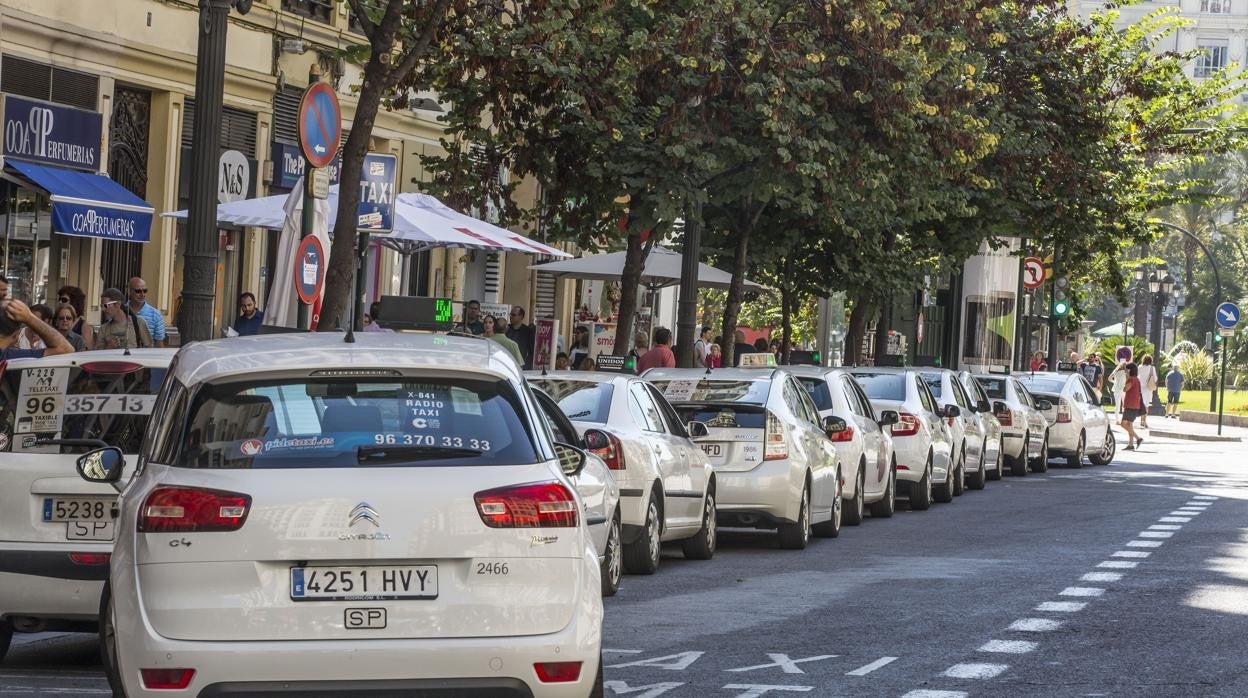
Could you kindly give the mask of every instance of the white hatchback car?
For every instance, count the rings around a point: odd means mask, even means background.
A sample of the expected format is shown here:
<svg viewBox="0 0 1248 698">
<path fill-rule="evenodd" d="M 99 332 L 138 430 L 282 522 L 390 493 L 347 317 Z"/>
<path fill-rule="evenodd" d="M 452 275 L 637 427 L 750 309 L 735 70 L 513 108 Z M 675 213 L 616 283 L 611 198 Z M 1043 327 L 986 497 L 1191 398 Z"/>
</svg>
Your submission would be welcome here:
<svg viewBox="0 0 1248 698">
<path fill-rule="evenodd" d="M 1036 472 L 1047 472 L 1048 450 L 1048 426 L 1043 413 L 1048 400 L 1036 400 L 1014 376 L 993 374 L 976 375 L 976 380 L 990 399 L 994 401 L 994 415 L 1000 424 L 1002 432 L 1002 449 L 1005 457 L 1011 466 L 1011 474 L 1024 477 L 1030 470 Z"/>
<path fill-rule="evenodd" d="M 112 685 L 129 696 L 288 695 L 601 696 L 601 600 L 598 558 L 568 476 L 584 464 L 583 451 L 551 441 L 515 360 L 496 342 L 437 335 L 361 333 L 349 344 L 341 334 L 314 333 L 214 340 L 187 345 L 174 359 L 151 421 L 154 426 L 119 502 L 118 535 L 100 620 L 106 668 Z M 109 447 L 79 457 L 79 473 L 92 482 L 115 482 L 122 474 L 122 453 Z"/>
<path fill-rule="evenodd" d="M 935 498 L 945 502 L 951 501 L 954 495 L 952 441 L 949 427 L 943 419 L 953 412 L 939 407 L 918 370 L 911 368 L 872 367 L 851 369 L 852 373 L 876 407 L 897 412 L 900 419 L 890 427 L 897 459 L 898 482 L 904 486 L 912 510 L 927 510 Z"/>
<path fill-rule="evenodd" d="M 624 569 L 630 573 L 651 574 L 659 567 L 662 542 L 680 541 L 685 556 L 691 559 L 711 559 L 716 546 L 716 476 L 706 456 L 690 438 L 688 427 L 705 434 L 705 425 L 685 425 L 670 405 L 650 384 L 631 374 L 599 372 L 551 372 L 542 376 L 529 371 L 529 383 L 550 395 L 573 423 L 590 452 L 604 459 L 620 487 L 623 529 Z"/>
<path fill-rule="evenodd" d="M 845 499 L 843 519 L 846 524 L 856 525 L 861 522 L 868 507 L 873 517 L 891 517 L 895 510 L 896 482 L 896 459 L 889 427 L 897 421 L 897 413 L 890 411 L 885 415 L 879 415 L 869 399 L 852 375 L 844 369 L 813 366 L 787 366 L 786 370 L 791 373 L 808 392 L 822 419 L 832 417 L 840 420 L 829 433 L 841 463 L 850 466 L 857 464 L 856 475 L 847 479 L 843 494 Z"/>
<path fill-rule="evenodd" d="M 747 369 L 718 369 L 711 373 L 689 369 L 651 369 L 643 375 L 667 398 L 685 421 L 705 423 L 709 433 L 694 439 L 708 455 L 716 473 L 719 520 L 722 525 L 778 529 L 781 548 L 805 549 L 812 533 L 822 537 L 836 537 L 841 527 L 843 478 L 835 448 L 820 423 L 818 412 L 806 391 L 785 370 Z"/>
<path fill-rule="evenodd" d="M 77 630 L 94 632 L 113 545 L 115 490 L 107 485 L 86 483 L 73 472 L 78 455 L 108 442 L 128 454 L 137 454 L 149 424 L 151 412 L 174 351 L 168 348 L 82 352 L 8 362 L 0 382 L 0 660 L 4 657 L 14 631 Z"/>
<path fill-rule="evenodd" d="M 1116 451 L 1116 439 L 1110 427 L 1110 419 L 1094 397 L 1095 391 L 1080 374 L 1072 372 L 1039 372 L 1017 375 L 1020 381 L 1034 397 L 1048 401 L 1049 410 L 1041 410 L 1048 424 L 1048 447 L 1050 453 L 1064 457 L 1069 467 L 1080 468 L 1085 456 L 1094 464 L 1107 465 L 1112 461 Z"/>
</svg>

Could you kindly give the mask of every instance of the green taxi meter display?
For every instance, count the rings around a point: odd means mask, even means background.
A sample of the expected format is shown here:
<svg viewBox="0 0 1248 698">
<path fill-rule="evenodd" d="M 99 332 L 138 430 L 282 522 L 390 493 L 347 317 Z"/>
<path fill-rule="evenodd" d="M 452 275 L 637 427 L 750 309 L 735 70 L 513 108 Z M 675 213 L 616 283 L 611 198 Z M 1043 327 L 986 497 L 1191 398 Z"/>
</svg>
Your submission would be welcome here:
<svg viewBox="0 0 1248 698">
<path fill-rule="evenodd" d="M 454 322 L 453 306 L 450 298 L 417 297 L 409 296 L 381 296 L 378 323 L 387 329 L 444 332 L 452 330 Z"/>
<path fill-rule="evenodd" d="M 448 324 L 453 323 L 453 304 L 449 298 L 434 298 L 434 323 L 444 323 Z"/>
</svg>

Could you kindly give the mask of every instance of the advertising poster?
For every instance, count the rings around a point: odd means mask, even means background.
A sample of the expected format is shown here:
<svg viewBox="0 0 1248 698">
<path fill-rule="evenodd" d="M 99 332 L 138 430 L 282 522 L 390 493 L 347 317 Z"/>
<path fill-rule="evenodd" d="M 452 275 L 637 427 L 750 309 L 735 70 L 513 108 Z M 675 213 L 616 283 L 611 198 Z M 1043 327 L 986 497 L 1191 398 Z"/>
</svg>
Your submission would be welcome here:
<svg viewBox="0 0 1248 698">
<path fill-rule="evenodd" d="M 555 357 L 557 351 L 558 321 L 551 319 L 540 319 L 535 321 L 534 326 L 535 343 L 533 357 L 533 369 L 553 370 Z"/>
</svg>

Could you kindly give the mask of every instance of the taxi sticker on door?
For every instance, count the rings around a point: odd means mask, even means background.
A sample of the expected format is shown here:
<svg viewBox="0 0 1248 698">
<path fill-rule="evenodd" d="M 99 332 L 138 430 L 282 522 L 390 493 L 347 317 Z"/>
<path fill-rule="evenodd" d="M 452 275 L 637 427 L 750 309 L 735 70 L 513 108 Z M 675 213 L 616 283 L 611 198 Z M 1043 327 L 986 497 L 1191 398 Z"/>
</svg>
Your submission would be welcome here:
<svg viewBox="0 0 1248 698">
<path fill-rule="evenodd" d="M 64 413 L 64 397 L 67 390 L 70 369 L 66 367 L 43 367 L 23 370 L 22 374 L 17 403 L 17 417 L 14 432 L 21 434 L 38 433 L 58 433 L 61 429 Z"/>
</svg>

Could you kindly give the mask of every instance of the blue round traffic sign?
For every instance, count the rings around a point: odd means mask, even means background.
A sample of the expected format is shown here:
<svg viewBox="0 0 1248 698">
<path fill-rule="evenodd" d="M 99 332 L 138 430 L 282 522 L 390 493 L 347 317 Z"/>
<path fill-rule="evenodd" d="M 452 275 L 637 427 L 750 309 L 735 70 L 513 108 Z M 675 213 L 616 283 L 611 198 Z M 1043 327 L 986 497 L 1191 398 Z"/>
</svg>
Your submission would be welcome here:
<svg viewBox="0 0 1248 698">
<path fill-rule="evenodd" d="M 325 272 L 325 257 L 323 248 L 319 239 L 315 235 L 304 236 L 298 246 L 295 261 L 295 285 L 298 296 L 303 303 L 313 304 L 320 295 L 322 290 Z"/>
<path fill-rule="evenodd" d="M 342 131 L 340 106 L 336 95 L 332 87 L 326 83 L 317 82 L 310 85 L 303 95 L 298 116 L 298 131 L 301 149 L 304 156 L 312 167 L 320 168 L 330 164 L 337 154 Z"/>
<path fill-rule="evenodd" d="M 1216 307 L 1215 314 L 1215 322 L 1220 328 L 1227 329 L 1233 329 L 1239 322 L 1241 315 L 1241 311 L 1238 305 L 1232 302 L 1223 302 Z"/>
</svg>

